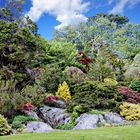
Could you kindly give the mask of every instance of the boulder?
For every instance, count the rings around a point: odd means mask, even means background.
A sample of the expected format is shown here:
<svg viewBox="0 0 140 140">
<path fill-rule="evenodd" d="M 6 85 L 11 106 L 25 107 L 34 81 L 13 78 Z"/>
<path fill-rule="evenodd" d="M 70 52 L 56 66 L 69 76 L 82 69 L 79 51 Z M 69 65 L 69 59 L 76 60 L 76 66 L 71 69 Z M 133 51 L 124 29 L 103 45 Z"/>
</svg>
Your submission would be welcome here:
<svg viewBox="0 0 140 140">
<path fill-rule="evenodd" d="M 45 105 L 47 105 L 51 107 L 61 108 L 65 109 L 67 107 L 67 103 L 65 101 L 59 100 L 46 100 L 45 103 Z"/>
<path fill-rule="evenodd" d="M 97 114 L 99 115 L 93 114 L 87 114 L 85 113 L 81 115 L 81 116 L 76 119 L 77 123 L 77 125 L 73 128 L 76 129 L 93 129 L 95 128 L 103 125 L 104 126 L 118 125 L 121 124 L 130 124 L 125 120 L 124 120 L 119 114 L 111 112 L 112 113 L 106 114 Z"/>
<path fill-rule="evenodd" d="M 59 108 L 51 107 L 45 105 L 45 106 L 39 109 L 39 117 L 46 123 L 53 127 L 57 126 L 59 124 L 65 124 L 69 122 L 70 120 L 70 114 L 65 112 L 67 111 L 64 109 Z"/>
<path fill-rule="evenodd" d="M 52 127 L 45 123 L 41 122 L 28 122 L 26 128 L 28 132 L 46 132 L 53 131 Z"/>
<path fill-rule="evenodd" d="M 75 125 L 74 129 L 92 129 L 97 127 L 98 122 L 99 118 L 98 115 L 87 114 L 83 114 L 75 120 L 78 122 L 76 126 Z"/>
<path fill-rule="evenodd" d="M 119 115 L 120 114 L 115 113 L 112 112 L 108 114 L 104 114 L 104 117 L 108 123 L 112 123 L 117 124 L 124 123 L 125 120 Z"/>
<path fill-rule="evenodd" d="M 32 117 L 37 120 L 39 120 L 39 118 L 37 114 L 35 113 L 37 112 L 24 110 L 23 112 L 27 115 L 31 116 Z"/>
</svg>

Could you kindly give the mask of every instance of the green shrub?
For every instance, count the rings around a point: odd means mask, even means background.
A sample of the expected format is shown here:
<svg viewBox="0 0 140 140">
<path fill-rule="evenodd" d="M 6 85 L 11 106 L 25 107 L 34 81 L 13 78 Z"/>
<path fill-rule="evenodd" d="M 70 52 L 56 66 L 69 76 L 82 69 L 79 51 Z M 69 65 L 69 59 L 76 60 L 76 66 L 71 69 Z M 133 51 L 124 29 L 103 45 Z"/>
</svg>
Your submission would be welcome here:
<svg viewBox="0 0 140 140">
<path fill-rule="evenodd" d="M 69 130 L 73 129 L 75 125 L 74 123 L 70 122 L 66 124 L 59 124 L 56 128 L 56 129 Z"/>
<path fill-rule="evenodd" d="M 131 81 L 130 87 L 134 90 L 138 92 L 140 95 L 140 78 L 136 79 L 135 79 Z"/>
<path fill-rule="evenodd" d="M 109 114 L 110 111 L 108 110 L 96 110 L 94 109 L 92 110 L 88 113 L 93 114 L 99 115 L 100 114 L 104 115 L 105 114 Z"/>
<path fill-rule="evenodd" d="M 3 118 L 5 117 L 0 114 L 0 136 L 1 136 L 5 135 L 10 134 L 11 130 L 11 127 L 9 126 L 7 121 L 6 118 Z"/>
<path fill-rule="evenodd" d="M 118 111 L 120 103 L 124 100 L 123 99 L 124 96 L 119 93 L 116 86 L 110 86 L 103 83 L 92 81 L 88 81 L 80 84 L 75 85 L 75 95 L 73 96 L 72 103 L 68 110 L 69 111 L 73 111 L 74 107 L 78 105 L 80 105 L 82 109 L 81 113 L 88 112 L 92 110 L 93 109 L 102 109 L 100 110 L 108 109 L 114 111 Z"/>
<path fill-rule="evenodd" d="M 124 117 L 125 117 L 126 120 L 134 121 L 135 120 L 140 120 L 140 104 L 133 104 L 125 102 L 121 105 L 120 106 L 120 110 L 121 108 L 120 114 Z"/>
<path fill-rule="evenodd" d="M 22 125 L 30 121 L 36 121 L 36 119 L 30 116 L 18 115 L 20 116 L 16 116 L 13 121 L 12 124 L 12 128 L 19 129 L 17 128 L 21 128 L 24 126 Z"/>
</svg>

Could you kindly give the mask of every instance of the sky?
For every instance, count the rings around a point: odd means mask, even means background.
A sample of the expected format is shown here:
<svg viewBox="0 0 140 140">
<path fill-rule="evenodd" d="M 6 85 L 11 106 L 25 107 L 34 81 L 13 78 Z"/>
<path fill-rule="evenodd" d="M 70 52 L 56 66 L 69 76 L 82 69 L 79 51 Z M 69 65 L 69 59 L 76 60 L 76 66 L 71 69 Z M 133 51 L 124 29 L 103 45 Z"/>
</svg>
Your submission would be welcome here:
<svg viewBox="0 0 140 140">
<path fill-rule="evenodd" d="M 132 23 L 140 24 L 140 0 L 26 0 L 26 3 L 24 7 L 24 14 L 30 16 L 31 19 L 37 23 L 39 30 L 39 34 L 40 34 L 47 39 L 50 40 L 52 39 L 54 30 L 58 30 L 70 24 L 74 25 L 80 22 L 86 22 L 87 18 L 88 17 L 96 15 L 98 13 L 109 13 L 123 15 L 127 16 Z M 5 1 L 6 0 L 0 0 L 0 4 Z"/>
</svg>

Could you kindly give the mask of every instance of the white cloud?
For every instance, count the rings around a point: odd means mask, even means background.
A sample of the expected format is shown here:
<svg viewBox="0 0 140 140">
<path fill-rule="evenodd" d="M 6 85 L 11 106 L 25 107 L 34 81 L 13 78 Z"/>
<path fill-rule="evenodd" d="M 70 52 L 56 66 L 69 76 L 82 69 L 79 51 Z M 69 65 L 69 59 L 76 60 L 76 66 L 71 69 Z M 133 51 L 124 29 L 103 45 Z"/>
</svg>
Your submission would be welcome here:
<svg viewBox="0 0 140 140">
<path fill-rule="evenodd" d="M 82 0 L 31 0 L 32 2 L 32 7 L 31 7 L 29 12 L 28 13 L 29 17 L 34 21 L 38 21 L 43 14 L 47 13 L 56 17 L 56 20 L 60 22 L 60 25 L 59 25 L 54 28 L 59 29 L 70 24 L 76 24 L 81 21 L 85 21 L 84 22 L 88 19 L 84 16 L 83 12 L 84 13 L 88 10 L 90 3 L 91 2 L 85 2 Z"/>
<path fill-rule="evenodd" d="M 123 12 L 126 6 L 127 7 L 132 8 L 134 6 L 139 3 L 140 3 L 140 0 L 118 0 L 118 2 L 110 12 L 111 13 L 115 14 L 119 14 L 123 13 Z"/>
</svg>

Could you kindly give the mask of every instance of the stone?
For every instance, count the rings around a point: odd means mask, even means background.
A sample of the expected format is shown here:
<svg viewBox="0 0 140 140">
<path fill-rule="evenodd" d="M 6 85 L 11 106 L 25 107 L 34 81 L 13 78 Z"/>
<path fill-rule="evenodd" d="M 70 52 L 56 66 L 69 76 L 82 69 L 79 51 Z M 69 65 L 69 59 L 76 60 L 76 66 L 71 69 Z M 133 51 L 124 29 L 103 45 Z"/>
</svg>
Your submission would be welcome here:
<svg viewBox="0 0 140 140">
<path fill-rule="evenodd" d="M 40 122 L 34 121 L 36 122 L 28 122 L 26 128 L 28 132 L 46 132 L 53 131 L 52 127 L 45 123 L 41 122 Z"/>
<path fill-rule="evenodd" d="M 75 125 L 74 129 L 92 129 L 97 127 L 98 123 L 99 120 L 98 115 L 87 114 L 85 113 L 83 114 L 75 120 L 78 122 L 76 126 Z"/>
<path fill-rule="evenodd" d="M 67 103 L 65 101 L 59 100 L 52 100 L 50 101 L 46 100 L 45 105 L 47 105 L 51 107 L 53 107 L 65 109 L 67 107 Z"/>
<path fill-rule="evenodd" d="M 65 124 L 69 122 L 70 120 L 70 114 L 65 112 L 67 111 L 64 109 L 59 108 L 51 107 L 45 105 L 45 106 L 39 109 L 39 117 L 46 123 L 53 127 L 55 127 L 59 124 Z"/>
<path fill-rule="evenodd" d="M 39 120 L 39 118 L 37 114 L 35 113 L 37 112 L 24 110 L 24 112 L 25 114 L 30 116 L 37 120 Z"/>
<path fill-rule="evenodd" d="M 104 117 L 108 123 L 112 123 L 117 124 L 123 123 L 125 121 L 119 114 L 111 112 L 112 113 L 106 114 L 104 114 Z"/>
</svg>

